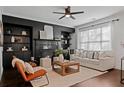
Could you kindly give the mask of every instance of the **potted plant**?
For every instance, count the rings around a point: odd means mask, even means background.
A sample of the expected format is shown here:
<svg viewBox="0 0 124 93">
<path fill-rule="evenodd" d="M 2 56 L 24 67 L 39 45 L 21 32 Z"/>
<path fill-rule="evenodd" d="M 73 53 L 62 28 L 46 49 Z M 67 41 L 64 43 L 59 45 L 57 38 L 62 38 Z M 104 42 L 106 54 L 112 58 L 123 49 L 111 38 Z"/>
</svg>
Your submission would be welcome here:
<svg viewBox="0 0 124 93">
<path fill-rule="evenodd" d="M 63 50 L 61 49 L 56 49 L 55 51 L 55 55 L 56 57 L 60 55 L 61 54 L 63 54 Z"/>
<path fill-rule="evenodd" d="M 70 60 L 70 56 L 68 50 L 56 49 L 55 51 L 55 55 L 53 56 L 57 57 L 61 54 L 63 54 L 64 58 L 68 60 Z"/>
</svg>

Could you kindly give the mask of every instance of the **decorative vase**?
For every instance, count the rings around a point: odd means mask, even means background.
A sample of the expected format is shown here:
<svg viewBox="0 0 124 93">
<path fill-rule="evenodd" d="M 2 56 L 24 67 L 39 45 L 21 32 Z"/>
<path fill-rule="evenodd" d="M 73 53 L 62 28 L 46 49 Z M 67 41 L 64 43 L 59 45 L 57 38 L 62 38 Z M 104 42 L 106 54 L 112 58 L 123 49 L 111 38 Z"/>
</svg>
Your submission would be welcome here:
<svg viewBox="0 0 124 93">
<path fill-rule="evenodd" d="M 15 42 L 15 37 L 13 35 L 11 38 L 11 42 Z"/>
<path fill-rule="evenodd" d="M 63 54 L 60 54 L 59 56 L 59 60 L 60 62 L 64 62 L 64 59 Z"/>
<path fill-rule="evenodd" d="M 26 31 L 22 31 L 22 35 L 27 35 Z"/>
<path fill-rule="evenodd" d="M 34 57 L 31 57 L 31 61 L 34 61 Z"/>
</svg>

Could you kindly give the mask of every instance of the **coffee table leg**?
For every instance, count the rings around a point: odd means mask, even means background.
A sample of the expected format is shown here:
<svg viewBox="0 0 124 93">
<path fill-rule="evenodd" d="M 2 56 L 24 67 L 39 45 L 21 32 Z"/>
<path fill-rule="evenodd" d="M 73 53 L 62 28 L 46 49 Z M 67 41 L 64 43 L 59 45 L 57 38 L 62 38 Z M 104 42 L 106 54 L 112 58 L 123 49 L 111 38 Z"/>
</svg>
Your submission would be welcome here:
<svg viewBox="0 0 124 93">
<path fill-rule="evenodd" d="M 65 71 L 65 67 L 63 66 L 61 66 L 62 70 L 62 75 L 64 76 L 66 74 Z"/>
<path fill-rule="evenodd" d="M 76 65 L 78 66 L 78 72 L 80 69 L 80 65 Z"/>
<path fill-rule="evenodd" d="M 52 70 L 54 70 L 54 65 L 52 60 L 51 62 Z"/>
</svg>

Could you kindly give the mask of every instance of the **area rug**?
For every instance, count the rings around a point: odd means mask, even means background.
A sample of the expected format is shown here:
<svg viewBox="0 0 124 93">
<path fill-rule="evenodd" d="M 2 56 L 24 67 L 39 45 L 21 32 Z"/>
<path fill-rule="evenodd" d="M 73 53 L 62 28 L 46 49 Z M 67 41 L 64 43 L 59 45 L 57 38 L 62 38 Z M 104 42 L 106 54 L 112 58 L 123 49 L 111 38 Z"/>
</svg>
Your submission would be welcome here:
<svg viewBox="0 0 124 93">
<path fill-rule="evenodd" d="M 48 70 L 49 85 L 45 86 L 46 87 L 68 87 L 80 82 L 84 81 L 97 76 L 103 74 L 107 72 L 102 72 L 87 68 L 83 67 L 80 67 L 80 72 L 79 72 L 72 74 L 64 76 L 62 76 L 59 74 L 51 70 Z M 41 86 L 46 83 L 46 81 L 45 77 L 41 77 L 43 78 L 38 79 L 40 78 L 30 81 L 33 87 L 37 87 Z"/>
</svg>

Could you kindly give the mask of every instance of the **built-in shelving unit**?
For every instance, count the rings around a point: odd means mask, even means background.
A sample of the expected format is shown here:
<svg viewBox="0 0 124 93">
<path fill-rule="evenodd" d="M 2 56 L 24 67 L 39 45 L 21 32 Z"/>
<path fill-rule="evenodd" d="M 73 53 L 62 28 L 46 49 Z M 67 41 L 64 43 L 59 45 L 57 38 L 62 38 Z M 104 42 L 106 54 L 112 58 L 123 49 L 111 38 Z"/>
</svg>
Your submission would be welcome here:
<svg viewBox="0 0 124 93">
<path fill-rule="evenodd" d="M 74 29 L 72 28 L 52 24 L 41 22 L 30 20 L 25 19 L 12 16 L 4 15 L 2 15 L 3 26 L 4 32 L 4 43 L 3 62 L 4 67 L 7 68 L 7 67 L 10 68 L 11 66 L 11 59 L 13 54 L 16 54 L 17 56 L 25 61 L 29 59 L 28 58 L 30 55 L 35 57 L 45 57 L 45 55 L 51 56 L 56 48 L 60 47 L 61 45 L 61 33 L 62 31 L 70 33 L 73 33 L 74 31 Z M 39 31 L 45 31 L 44 28 L 45 25 L 48 25 L 53 26 L 53 38 L 51 38 L 55 40 L 39 39 L 40 34 Z M 15 42 L 11 42 L 11 39 L 13 36 L 17 38 L 18 39 L 22 39 L 22 43 L 21 41 Z M 25 45 L 27 49 L 28 47 L 28 51 L 22 51 L 22 47 L 24 47 Z M 7 51 L 8 47 L 12 47 L 13 51 Z M 22 31 L 27 31 L 27 33 L 26 35 L 22 35 Z M 48 46 L 48 48 L 46 49 L 43 48 L 43 46 Z M 58 46 L 56 45 L 57 43 L 55 42 L 58 42 Z M 35 44 L 36 42 L 36 46 L 35 48 Z M 65 43 L 62 44 L 66 45 Z M 50 47 L 51 46 L 53 47 Z"/>
<path fill-rule="evenodd" d="M 3 47 L 4 45 L 3 54 L 3 65 L 4 69 L 8 69 L 12 67 L 11 64 L 13 54 L 14 55 L 21 59 L 25 61 L 28 61 L 29 60 L 31 55 L 32 55 L 32 51 L 31 53 L 32 49 L 32 27 L 21 25 L 14 24 L 8 23 L 3 23 L 4 31 L 4 42 Z"/>
<path fill-rule="evenodd" d="M 61 41 L 60 40 L 56 40 L 44 39 L 34 39 L 35 43 L 35 55 L 36 59 L 38 57 L 43 57 L 50 56 L 51 57 L 52 56 L 54 51 L 56 50 L 54 49 L 58 49 L 60 47 L 61 43 Z"/>
<path fill-rule="evenodd" d="M 3 34 L 6 36 L 14 36 L 25 37 L 29 37 L 29 35 L 22 35 L 10 34 Z"/>
<path fill-rule="evenodd" d="M 44 41 L 60 41 L 60 40 L 48 39 L 35 39 L 33 40 Z"/>
<path fill-rule="evenodd" d="M 69 32 L 63 32 L 65 31 L 61 32 L 61 45 L 63 49 L 68 49 L 69 48 L 71 44 L 70 43 L 71 37 Z"/>
</svg>

